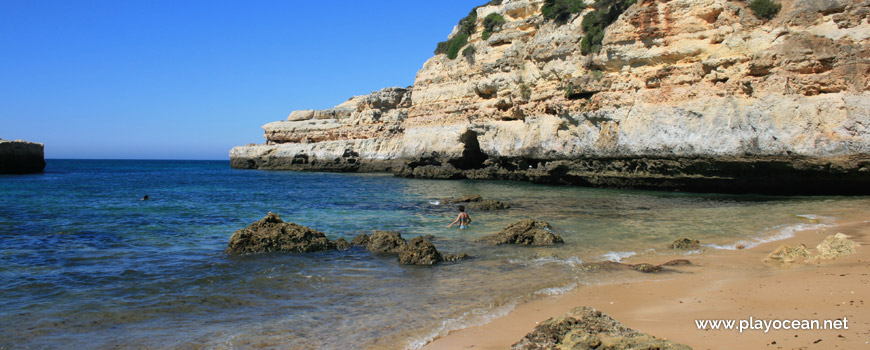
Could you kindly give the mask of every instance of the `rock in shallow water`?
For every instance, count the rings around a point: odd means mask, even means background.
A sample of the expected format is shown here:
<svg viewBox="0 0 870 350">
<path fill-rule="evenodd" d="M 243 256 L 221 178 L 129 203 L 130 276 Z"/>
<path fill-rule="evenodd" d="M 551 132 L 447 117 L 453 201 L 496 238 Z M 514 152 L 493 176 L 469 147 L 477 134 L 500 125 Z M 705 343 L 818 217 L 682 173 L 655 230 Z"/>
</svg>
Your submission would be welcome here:
<svg viewBox="0 0 870 350">
<path fill-rule="evenodd" d="M 270 212 L 262 219 L 253 223 L 246 228 L 235 231 L 228 242 L 226 253 L 231 254 L 261 253 L 268 252 L 310 252 L 334 249 L 335 245 L 320 231 L 293 223 L 285 223 L 274 213 Z"/>
<path fill-rule="evenodd" d="M 700 240 L 694 240 L 687 238 L 676 239 L 670 246 L 672 249 L 689 250 L 700 249 Z"/>
<path fill-rule="evenodd" d="M 432 265 L 443 260 L 442 256 L 431 242 L 425 238 L 419 236 L 412 239 L 406 244 L 401 247 L 398 253 L 398 259 L 401 264 L 414 265 Z"/>
<path fill-rule="evenodd" d="M 393 254 L 398 253 L 403 246 L 407 244 L 404 238 L 402 238 L 400 233 L 391 231 L 382 231 L 376 230 L 368 239 L 366 245 L 366 249 L 374 253 L 385 254 Z"/>
<path fill-rule="evenodd" d="M 551 245 L 564 242 L 561 237 L 550 232 L 551 227 L 549 223 L 538 220 L 526 219 L 510 224 L 497 234 L 481 238 L 476 241 L 494 245 L 505 244 L 530 245 Z"/>
<path fill-rule="evenodd" d="M 486 199 L 488 200 L 484 200 L 470 203 L 466 206 L 468 209 L 484 211 L 497 210 L 506 209 L 510 208 L 510 205 L 506 203 L 499 201 Z"/>
<path fill-rule="evenodd" d="M 541 322 L 535 329 L 511 347 L 516 350 L 573 349 L 579 350 L 590 349 L 649 349 L 672 350 L 691 350 L 688 346 L 657 338 L 653 336 L 630 329 L 603 313 L 591 307 L 578 307 L 564 315 Z"/>
</svg>

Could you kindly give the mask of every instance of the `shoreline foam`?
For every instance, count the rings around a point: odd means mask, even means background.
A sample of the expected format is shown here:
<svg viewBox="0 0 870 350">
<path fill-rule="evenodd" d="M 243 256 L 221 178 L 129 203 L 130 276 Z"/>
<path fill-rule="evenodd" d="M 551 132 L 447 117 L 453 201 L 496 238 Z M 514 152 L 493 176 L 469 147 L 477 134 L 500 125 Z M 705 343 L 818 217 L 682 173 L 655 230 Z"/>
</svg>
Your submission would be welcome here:
<svg viewBox="0 0 870 350">
<path fill-rule="evenodd" d="M 531 331 L 537 323 L 562 314 L 578 306 L 591 306 L 609 314 L 621 322 L 634 329 L 691 346 L 697 349 L 760 348 L 770 344 L 788 348 L 807 347 L 824 348 L 866 345 L 859 335 L 870 333 L 870 321 L 852 317 L 852 329 L 839 331 L 823 330 L 776 331 L 772 333 L 738 333 L 731 331 L 698 330 L 692 319 L 746 319 L 750 317 L 774 319 L 821 319 L 866 314 L 865 303 L 870 303 L 870 278 L 857 272 L 867 270 L 870 249 L 860 247 L 857 254 L 817 264 L 790 265 L 763 263 L 762 259 L 779 244 L 818 244 L 825 236 L 839 232 L 846 233 L 862 245 L 869 245 L 870 221 L 864 220 L 867 212 L 859 212 L 833 223 L 797 224 L 779 228 L 773 239 L 758 239 L 753 246 L 742 249 L 714 249 L 690 257 L 695 265 L 677 269 L 680 273 L 657 279 L 579 285 L 566 293 L 534 299 L 516 306 L 511 312 L 486 324 L 453 331 L 425 345 L 426 350 L 451 349 L 505 349 Z M 665 254 L 626 258 L 632 262 L 661 262 L 674 257 Z M 846 299 L 835 303 L 829 298 Z M 857 273 L 852 279 L 842 278 Z"/>
</svg>

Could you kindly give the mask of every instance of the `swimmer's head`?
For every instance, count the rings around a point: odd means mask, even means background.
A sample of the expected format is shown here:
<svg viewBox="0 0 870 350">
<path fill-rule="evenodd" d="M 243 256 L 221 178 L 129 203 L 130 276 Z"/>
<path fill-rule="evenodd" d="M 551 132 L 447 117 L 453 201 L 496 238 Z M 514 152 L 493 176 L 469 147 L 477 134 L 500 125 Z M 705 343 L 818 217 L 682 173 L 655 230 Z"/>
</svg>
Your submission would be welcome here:
<svg viewBox="0 0 870 350">
<path fill-rule="evenodd" d="M 465 211 L 465 207 L 461 205 L 459 207 L 458 205 L 458 209 L 460 212 L 464 212 Z"/>
</svg>

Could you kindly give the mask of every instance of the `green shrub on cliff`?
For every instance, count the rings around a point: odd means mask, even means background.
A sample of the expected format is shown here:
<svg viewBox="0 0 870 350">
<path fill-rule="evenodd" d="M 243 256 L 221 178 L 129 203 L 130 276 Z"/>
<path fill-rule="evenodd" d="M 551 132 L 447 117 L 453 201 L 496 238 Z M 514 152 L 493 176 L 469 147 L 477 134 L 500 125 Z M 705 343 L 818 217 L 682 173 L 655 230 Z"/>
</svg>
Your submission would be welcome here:
<svg viewBox="0 0 870 350">
<path fill-rule="evenodd" d="M 485 17 L 483 22 L 484 30 L 482 33 L 482 39 L 487 40 L 492 33 L 497 32 L 506 21 L 503 16 L 497 13 L 491 13 Z"/>
<path fill-rule="evenodd" d="M 469 45 L 462 51 L 462 55 L 467 59 L 473 59 L 473 57 L 476 52 L 476 50 L 473 45 Z"/>
<path fill-rule="evenodd" d="M 775 17 L 781 9 L 782 5 L 771 0 L 753 0 L 749 6 L 752 11 L 756 17 L 769 20 Z"/>
<path fill-rule="evenodd" d="M 447 54 L 448 58 L 455 59 L 458 55 L 459 51 L 467 42 L 468 37 L 473 34 L 476 28 L 477 16 L 477 9 L 480 7 L 475 7 L 467 16 L 460 20 L 458 24 L 459 28 L 459 32 L 451 38 L 446 41 L 440 42 L 438 43 L 434 52 L 436 55 L 441 54 Z"/>
<path fill-rule="evenodd" d="M 582 28 L 585 34 L 581 44 L 581 53 L 584 55 L 595 52 L 596 53 L 600 50 L 600 46 L 604 36 L 605 29 L 611 24 L 629 7 L 636 2 L 633 0 L 599 0 L 595 5 L 595 10 L 586 14 L 581 23 Z"/>
<path fill-rule="evenodd" d="M 560 24 L 565 24 L 571 15 L 571 14 L 581 12 L 586 6 L 583 0 L 546 0 L 541 10 L 544 17 L 555 21 Z"/>
<path fill-rule="evenodd" d="M 455 36 L 449 42 L 449 46 L 446 52 L 448 59 L 455 59 L 458 55 L 460 51 L 467 43 L 468 35 L 464 33 L 460 33 Z"/>
</svg>

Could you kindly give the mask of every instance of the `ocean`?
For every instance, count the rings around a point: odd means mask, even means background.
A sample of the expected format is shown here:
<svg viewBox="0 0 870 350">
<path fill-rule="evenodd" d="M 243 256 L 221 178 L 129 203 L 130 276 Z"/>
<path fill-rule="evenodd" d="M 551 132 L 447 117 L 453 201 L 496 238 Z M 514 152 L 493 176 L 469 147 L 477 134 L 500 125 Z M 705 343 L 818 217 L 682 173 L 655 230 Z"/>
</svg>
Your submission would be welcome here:
<svg viewBox="0 0 870 350">
<path fill-rule="evenodd" d="M 844 214 L 870 205 L 869 197 L 795 197 L 674 193 L 550 186 L 507 181 L 427 180 L 397 178 L 387 174 L 310 173 L 230 169 L 229 161 L 47 160 L 45 174 L 0 176 L 0 349 L 61 349 L 156 348 L 167 349 L 413 349 L 448 331 L 483 323 L 508 312 L 518 303 L 594 284 L 667 277 L 629 272 L 583 272 L 580 263 L 659 255 L 688 258 L 705 250 L 727 249 L 790 237 L 797 230 L 831 225 Z M 430 234 L 441 253 L 468 253 L 472 259 L 430 266 L 401 266 L 394 256 L 374 255 L 362 249 L 299 254 L 275 253 L 230 257 L 223 252 L 232 233 L 265 216 L 270 210 L 285 220 L 318 229 L 334 240 L 377 230 L 398 230 L 406 239 Z M 496 232 L 512 222 L 527 218 L 547 220 L 566 243 L 551 247 L 485 246 L 473 240 Z M 469 211 L 474 223 L 466 231 L 444 227 L 456 218 L 456 208 L 439 204 L 439 199 L 471 194 L 510 203 L 511 209 L 486 212 Z M 666 247 L 681 236 L 702 240 L 701 251 L 675 252 Z"/>
</svg>

